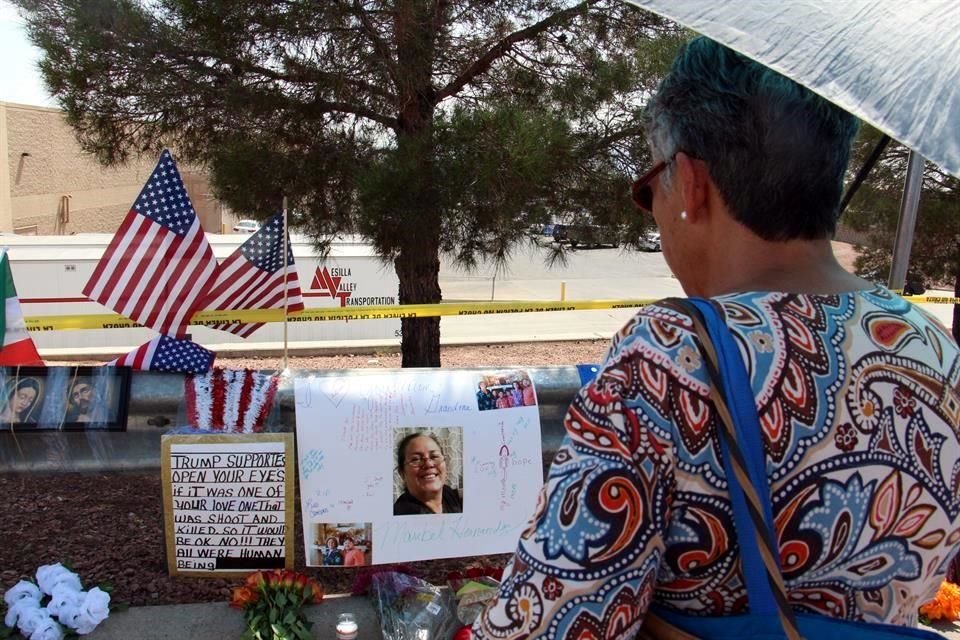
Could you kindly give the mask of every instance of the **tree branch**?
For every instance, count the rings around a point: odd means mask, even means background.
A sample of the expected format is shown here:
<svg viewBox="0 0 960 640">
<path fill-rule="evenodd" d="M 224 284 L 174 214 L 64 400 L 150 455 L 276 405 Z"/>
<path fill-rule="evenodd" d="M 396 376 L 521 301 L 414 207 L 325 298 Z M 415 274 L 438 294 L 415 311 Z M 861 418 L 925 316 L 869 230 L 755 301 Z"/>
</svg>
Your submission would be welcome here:
<svg viewBox="0 0 960 640">
<path fill-rule="evenodd" d="M 366 11 L 360 5 L 358 0 L 354 0 L 352 4 L 352 12 L 360 22 L 364 32 L 372 43 L 375 51 L 381 58 L 389 76 L 397 87 L 400 87 L 397 69 L 391 56 L 389 45 L 382 39 L 374 26 L 370 21 Z"/>
<path fill-rule="evenodd" d="M 383 115 L 371 109 L 358 105 L 343 102 L 318 100 L 305 105 L 306 109 L 319 113 L 331 113 L 336 112 L 341 113 L 350 114 L 376 122 L 396 131 L 399 126 L 399 122 L 397 118 Z"/>
<path fill-rule="evenodd" d="M 439 91 L 434 98 L 434 103 L 437 104 L 444 99 L 455 95 L 468 84 L 478 76 L 486 72 L 494 62 L 505 55 L 515 44 L 532 38 L 580 13 L 600 0 L 586 0 L 579 4 L 556 13 L 530 26 L 510 34 L 492 46 L 477 59 L 463 72 Z"/>
</svg>

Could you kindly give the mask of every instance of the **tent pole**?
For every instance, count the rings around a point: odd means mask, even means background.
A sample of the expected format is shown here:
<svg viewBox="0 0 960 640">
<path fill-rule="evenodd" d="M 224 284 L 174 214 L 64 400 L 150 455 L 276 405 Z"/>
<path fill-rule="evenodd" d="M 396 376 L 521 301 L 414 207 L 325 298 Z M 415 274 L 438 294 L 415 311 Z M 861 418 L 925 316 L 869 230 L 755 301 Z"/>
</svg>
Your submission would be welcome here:
<svg viewBox="0 0 960 640">
<path fill-rule="evenodd" d="M 888 285 L 892 290 L 902 290 L 905 285 L 917 216 L 919 202 L 922 186 L 924 159 L 919 153 L 911 150 L 908 157 L 908 164 L 903 193 L 900 206 L 900 211 L 891 267 L 889 276 Z"/>
</svg>

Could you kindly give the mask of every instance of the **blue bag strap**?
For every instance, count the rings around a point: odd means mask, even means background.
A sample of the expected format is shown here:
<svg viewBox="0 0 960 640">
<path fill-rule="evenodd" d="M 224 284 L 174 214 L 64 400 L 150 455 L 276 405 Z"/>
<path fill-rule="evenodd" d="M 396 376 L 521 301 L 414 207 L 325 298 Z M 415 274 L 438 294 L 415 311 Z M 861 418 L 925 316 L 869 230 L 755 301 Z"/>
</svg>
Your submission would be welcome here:
<svg viewBox="0 0 960 640">
<path fill-rule="evenodd" d="M 725 398 L 733 420 L 739 444 L 744 451 L 744 461 L 753 482 L 754 470 L 756 463 L 754 452 L 757 447 L 748 447 L 747 443 L 758 438 L 748 438 L 743 435 L 744 400 L 748 400 L 750 412 L 756 425 L 755 433 L 759 434 L 759 425 L 753 397 L 740 354 L 724 322 L 710 302 L 702 299 L 690 298 L 690 302 L 701 312 L 704 323 L 717 352 L 719 381 L 722 385 L 721 392 Z M 757 538 L 757 527 L 750 515 L 743 488 L 733 470 L 730 447 L 727 438 L 720 436 L 722 454 L 734 516 L 734 522 L 739 545 L 742 568 L 747 589 L 750 612 L 759 615 L 778 615 L 778 606 L 769 582 L 768 573 L 759 555 L 759 542 Z M 768 498 L 764 515 L 765 522 L 773 522 Z M 764 485 L 761 496 L 768 495 L 769 491 Z"/>
<path fill-rule="evenodd" d="M 800 639 L 796 618 L 789 604 L 779 562 L 779 551 L 772 533 L 772 512 L 766 478 L 760 427 L 751 386 L 738 348 L 722 317 L 710 301 L 699 299 L 671 299 L 672 304 L 691 318 L 711 384 L 710 393 L 716 410 L 721 451 L 734 513 L 734 522 L 740 549 L 741 564 L 750 604 L 750 614 L 767 618 L 777 616 L 786 639 Z M 740 441 L 748 446 L 747 453 L 741 450 Z"/>
<path fill-rule="evenodd" d="M 724 391 L 727 404 L 733 418 L 733 426 L 736 432 L 736 441 L 744 456 L 751 482 L 762 501 L 763 517 L 769 533 L 773 533 L 773 516 L 766 470 L 766 462 L 763 446 L 762 431 L 755 402 L 755 397 L 741 353 L 728 327 L 711 302 L 694 297 L 691 301 L 701 311 L 719 357 L 720 376 L 724 383 Z M 721 439 L 721 448 L 729 448 L 728 441 Z"/>
</svg>

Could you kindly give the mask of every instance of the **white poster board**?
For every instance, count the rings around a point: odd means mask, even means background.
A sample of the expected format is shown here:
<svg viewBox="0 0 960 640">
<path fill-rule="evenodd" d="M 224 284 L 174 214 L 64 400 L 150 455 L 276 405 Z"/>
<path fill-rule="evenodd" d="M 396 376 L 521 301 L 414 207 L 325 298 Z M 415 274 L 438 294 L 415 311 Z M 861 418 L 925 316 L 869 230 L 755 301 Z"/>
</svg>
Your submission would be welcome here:
<svg viewBox="0 0 960 640">
<path fill-rule="evenodd" d="M 170 575 L 208 576 L 243 575 L 261 569 L 292 568 L 294 559 L 292 525 L 294 517 L 293 433 L 271 433 L 265 434 L 165 435 L 161 442 L 161 459 L 168 566 Z"/>
<path fill-rule="evenodd" d="M 396 562 L 513 552 L 520 533 L 532 514 L 543 482 L 541 434 L 535 388 L 526 371 L 513 369 L 484 371 L 404 371 L 295 379 L 296 421 L 301 496 L 307 564 L 311 566 L 341 564 L 327 561 L 329 549 L 332 557 L 358 547 L 363 553 L 362 564 Z M 461 512 L 395 515 L 396 500 L 407 487 L 397 468 L 409 474 L 411 484 L 418 482 L 416 471 L 405 461 L 398 466 L 397 446 L 404 436 L 429 433 L 443 455 L 443 484 L 462 498 Z M 481 384 L 488 392 L 502 392 L 500 402 L 480 400 Z M 428 474 L 432 464 L 423 463 L 422 470 Z"/>
</svg>

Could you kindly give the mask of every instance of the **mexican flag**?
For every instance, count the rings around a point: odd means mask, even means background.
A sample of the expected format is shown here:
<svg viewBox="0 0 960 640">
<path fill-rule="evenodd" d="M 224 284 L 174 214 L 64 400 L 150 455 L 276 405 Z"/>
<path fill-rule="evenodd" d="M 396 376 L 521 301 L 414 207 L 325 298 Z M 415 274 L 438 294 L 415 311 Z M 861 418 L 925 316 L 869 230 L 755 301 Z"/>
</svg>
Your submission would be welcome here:
<svg viewBox="0 0 960 640">
<path fill-rule="evenodd" d="M 3 343 L 0 349 L 0 366 L 35 365 L 44 365 L 33 342 L 27 331 L 13 279 L 6 248 L 0 248 L 0 284 L 5 303 L 0 316 L 0 332 L 3 336 Z"/>
</svg>

